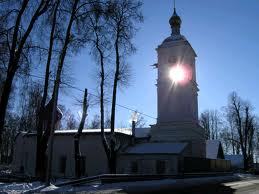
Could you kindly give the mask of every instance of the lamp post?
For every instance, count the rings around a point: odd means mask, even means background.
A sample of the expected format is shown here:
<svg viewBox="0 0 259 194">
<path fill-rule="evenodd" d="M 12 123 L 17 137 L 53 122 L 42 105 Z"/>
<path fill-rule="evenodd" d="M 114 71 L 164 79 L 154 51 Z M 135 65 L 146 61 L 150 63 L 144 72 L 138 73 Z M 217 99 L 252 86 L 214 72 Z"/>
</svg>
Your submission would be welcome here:
<svg viewBox="0 0 259 194">
<path fill-rule="evenodd" d="M 136 111 L 134 111 L 131 116 L 132 128 L 132 137 L 131 142 L 133 146 L 135 143 L 135 131 L 136 123 L 138 119 L 138 112 Z"/>
</svg>

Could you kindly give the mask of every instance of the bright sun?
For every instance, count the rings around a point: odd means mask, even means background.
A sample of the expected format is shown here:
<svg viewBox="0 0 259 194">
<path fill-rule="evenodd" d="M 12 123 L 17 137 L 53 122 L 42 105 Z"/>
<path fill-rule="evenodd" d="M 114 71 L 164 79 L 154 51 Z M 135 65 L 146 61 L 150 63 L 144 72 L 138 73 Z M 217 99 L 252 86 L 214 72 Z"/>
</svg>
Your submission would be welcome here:
<svg viewBox="0 0 259 194">
<path fill-rule="evenodd" d="M 186 76 L 185 73 L 184 69 L 180 66 L 178 65 L 174 67 L 172 67 L 172 68 L 169 72 L 169 76 L 173 83 L 178 83 L 184 81 Z"/>
</svg>

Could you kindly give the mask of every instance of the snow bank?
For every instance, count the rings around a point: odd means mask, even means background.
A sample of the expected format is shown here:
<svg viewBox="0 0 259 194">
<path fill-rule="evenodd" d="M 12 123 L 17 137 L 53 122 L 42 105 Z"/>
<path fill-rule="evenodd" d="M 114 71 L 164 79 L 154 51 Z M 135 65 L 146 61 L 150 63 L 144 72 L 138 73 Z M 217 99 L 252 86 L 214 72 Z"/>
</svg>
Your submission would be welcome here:
<svg viewBox="0 0 259 194">
<path fill-rule="evenodd" d="M 249 177 L 249 175 L 240 174 L 236 174 L 235 176 L 210 177 L 197 178 L 179 179 L 170 179 L 147 181 L 125 182 L 118 183 L 104 184 L 97 183 L 87 184 L 75 186 L 69 186 L 57 187 L 54 185 L 47 187 L 45 186 L 44 182 L 20 183 L 11 183 L 13 184 L 0 183 L 0 193 L 10 193 L 14 194 L 18 193 L 35 192 L 39 193 L 42 192 L 46 193 L 51 192 L 59 193 L 66 192 L 71 192 L 75 193 L 79 192 L 90 193 L 114 193 L 122 191 L 126 191 L 133 192 L 138 191 L 139 193 L 144 192 L 148 190 L 157 191 L 162 188 L 184 188 L 205 184 L 225 182 L 231 182 L 236 180 L 236 178 L 242 178 Z"/>
<path fill-rule="evenodd" d="M 12 194 L 28 192 L 28 191 L 41 189 L 42 188 L 46 186 L 41 182 L 33 182 L 31 183 L 0 183 L 0 193 L 8 193 Z"/>
</svg>

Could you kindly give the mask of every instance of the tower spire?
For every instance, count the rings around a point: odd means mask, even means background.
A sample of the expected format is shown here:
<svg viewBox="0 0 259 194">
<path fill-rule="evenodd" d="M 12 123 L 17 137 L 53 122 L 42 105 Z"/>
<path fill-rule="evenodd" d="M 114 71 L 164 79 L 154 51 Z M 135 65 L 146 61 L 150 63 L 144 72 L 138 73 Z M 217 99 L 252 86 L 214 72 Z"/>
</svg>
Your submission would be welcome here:
<svg viewBox="0 0 259 194">
<path fill-rule="evenodd" d="M 180 17 L 177 15 L 176 10 L 175 0 L 174 1 L 174 11 L 172 16 L 169 21 L 172 31 L 172 34 L 170 35 L 180 35 L 181 22 L 182 22 Z"/>
</svg>

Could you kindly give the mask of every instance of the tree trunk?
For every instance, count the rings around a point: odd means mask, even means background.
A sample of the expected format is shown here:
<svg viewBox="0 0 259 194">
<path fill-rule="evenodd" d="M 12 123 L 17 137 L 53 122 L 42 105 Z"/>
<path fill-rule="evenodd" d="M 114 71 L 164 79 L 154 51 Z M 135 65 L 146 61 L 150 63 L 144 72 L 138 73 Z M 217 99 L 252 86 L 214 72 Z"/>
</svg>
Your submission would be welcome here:
<svg viewBox="0 0 259 194">
<path fill-rule="evenodd" d="M 103 144 L 106 155 L 108 162 L 109 169 L 111 169 L 110 166 L 110 155 L 111 151 L 106 138 L 104 130 L 105 126 L 104 128 L 104 85 L 105 77 L 104 60 L 104 55 L 100 47 L 99 42 L 99 37 L 97 33 L 97 32 L 95 33 L 96 37 L 96 43 L 95 45 L 99 53 L 100 57 L 101 73 L 100 72 L 101 77 L 100 88 L 100 106 L 101 124 L 101 132 L 102 144 Z"/>
<path fill-rule="evenodd" d="M 18 41 L 18 35 L 21 18 L 28 3 L 28 0 L 24 0 L 22 4 L 22 7 L 17 16 L 12 43 L 12 47 L 10 53 L 10 57 L 8 67 L 8 71 L 5 83 L 3 88 L 2 95 L 0 101 L 0 140 L 1 138 L 5 120 L 6 111 L 10 94 L 13 80 L 15 74 L 19 66 L 18 66 L 21 54 L 22 54 L 23 49 L 24 45 L 26 42 L 28 37 L 32 30 L 35 23 L 39 17 L 41 15 L 46 11 L 49 3 L 49 0 L 42 0 L 37 8 L 37 9 L 33 15 L 25 32 L 21 39 L 21 40 Z M 2 142 L 2 140 L 1 139 L 0 141 L 0 147 Z M 18 45 L 16 44 L 19 43 Z"/>
<path fill-rule="evenodd" d="M 6 111 L 11 90 L 13 78 L 14 78 L 14 72 L 8 72 L 6 81 L 5 81 L 1 97 L 0 106 L 0 149 L 2 145 L 2 134 L 4 130 L 5 119 Z"/>
<path fill-rule="evenodd" d="M 82 116 L 78 130 L 77 134 L 74 136 L 74 140 L 75 158 L 75 173 L 77 178 L 79 178 L 81 175 L 81 165 L 80 167 L 81 161 L 80 163 L 81 158 L 80 143 L 80 139 L 82 132 L 82 131 L 84 127 L 85 121 L 87 114 L 87 110 L 88 106 L 87 97 L 88 96 L 87 89 L 85 89 L 85 91 L 83 101 L 83 111 Z"/>
<path fill-rule="evenodd" d="M 70 37 L 72 25 L 75 18 L 76 10 L 79 0 L 74 0 L 73 6 L 70 18 L 66 32 L 65 41 L 62 50 L 60 54 L 58 67 L 55 81 L 53 93 L 52 95 L 53 103 L 52 118 L 50 135 L 49 140 L 48 160 L 47 174 L 46 179 L 46 185 L 50 185 L 50 181 L 52 168 L 52 158 L 53 146 L 54 126 L 54 120 L 56 112 L 56 108 L 58 99 L 59 87 L 60 85 L 61 75 L 64 63 L 65 58 L 70 40 Z"/>
<path fill-rule="evenodd" d="M 115 43 L 116 61 L 116 67 L 114 79 L 113 90 L 112 100 L 111 115 L 111 129 L 110 148 L 110 156 L 109 160 L 110 164 L 110 173 L 115 174 L 116 172 L 116 162 L 115 137 L 114 128 L 115 130 L 115 123 L 116 105 L 117 90 L 118 80 L 119 82 L 120 65 L 119 46 L 119 37 L 118 33 L 120 32 L 117 32 L 117 35 Z"/>
<path fill-rule="evenodd" d="M 116 168 L 117 164 L 116 166 L 117 162 L 117 154 L 115 150 L 115 149 L 112 144 L 111 143 L 111 147 L 112 147 L 114 148 L 111 148 L 111 153 L 110 157 L 109 162 L 110 173 L 112 174 L 116 174 Z"/>
<path fill-rule="evenodd" d="M 245 172 L 246 171 L 249 169 L 249 165 L 247 164 L 249 164 L 247 155 L 245 154 L 243 154 L 244 168 Z"/>
<path fill-rule="evenodd" d="M 48 148 L 48 160 L 47 167 L 46 178 L 46 182 L 48 186 L 50 185 L 50 181 L 52 168 L 52 163 L 53 147 L 54 135 L 56 118 L 57 108 L 58 92 L 59 82 L 60 82 L 57 78 L 56 80 L 53 92 L 52 98 L 53 102 L 52 113 L 50 131 L 49 141 Z"/>
<path fill-rule="evenodd" d="M 116 105 L 117 89 L 118 82 L 119 78 L 120 64 L 119 48 L 119 44 L 118 39 L 119 39 L 118 34 L 115 42 L 116 59 L 116 67 L 114 79 L 113 90 L 112 100 L 111 115 L 111 132 L 113 135 L 114 131 L 115 123 Z"/>
<path fill-rule="evenodd" d="M 47 59 L 45 74 L 44 88 L 43 95 L 40 106 L 38 114 L 37 133 L 37 141 L 36 160 L 36 175 L 39 177 L 44 178 L 44 166 L 45 154 L 45 150 L 42 150 L 41 142 L 43 130 L 43 114 L 47 98 L 48 93 L 49 79 L 50 71 L 50 67 L 52 55 L 53 45 L 54 41 L 54 37 L 56 25 L 57 12 L 59 5 L 60 1 L 58 0 L 56 2 L 56 3 L 53 15 L 53 18 L 51 32 L 49 42 L 48 58 Z"/>
<path fill-rule="evenodd" d="M 21 20 L 21 18 L 26 8 L 29 1 L 30 0 L 24 0 L 22 4 L 21 9 L 19 10 L 15 24 L 14 31 L 12 39 L 12 45 L 11 47 L 9 61 L 7 74 L 5 82 L 4 82 L 1 96 L 0 101 L 0 149 L 2 145 L 2 135 L 4 128 L 6 111 L 10 94 L 12 85 L 12 83 L 15 73 L 15 71 L 17 64 L 13 64 L 14 61 L 16 61 L 15 58 L 16 48 L 18 37 L 19 28 Z"/>
</svg>

